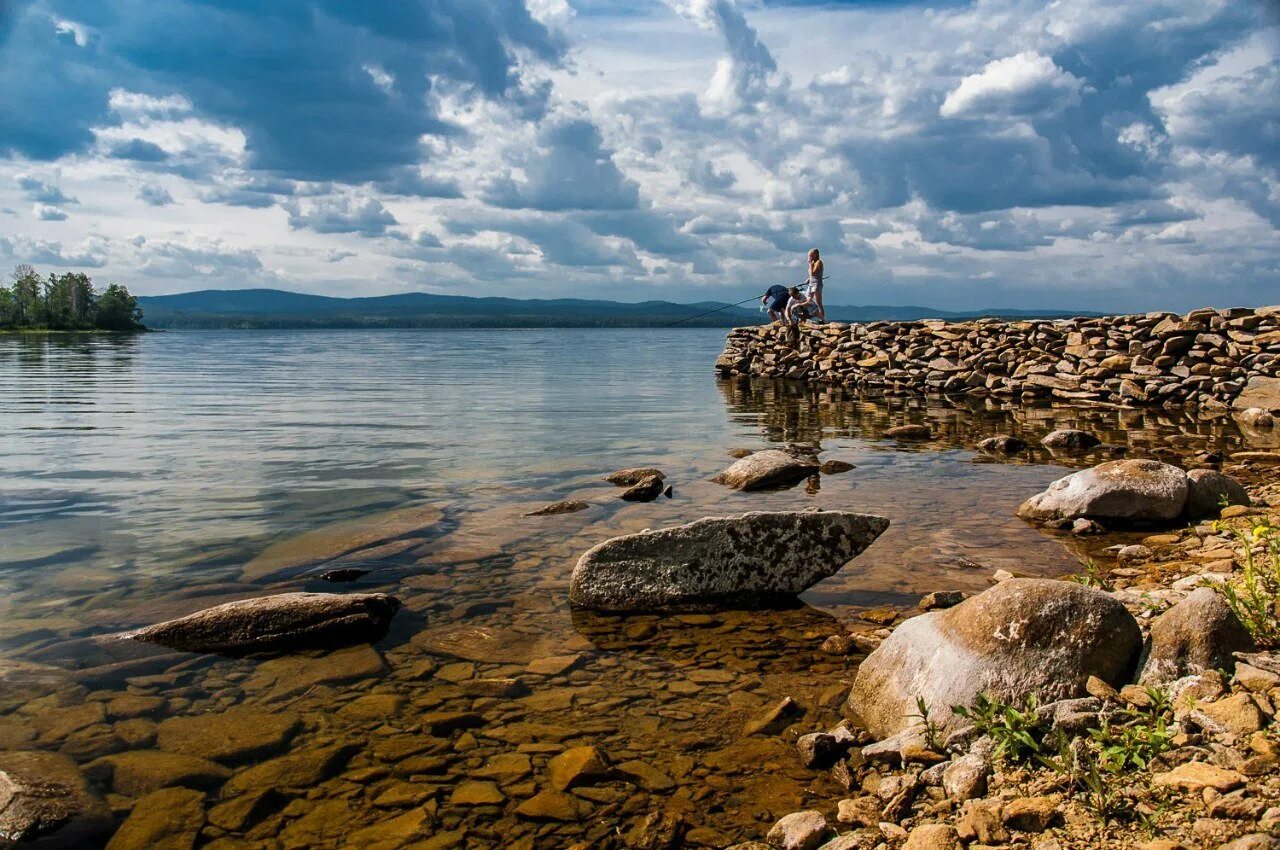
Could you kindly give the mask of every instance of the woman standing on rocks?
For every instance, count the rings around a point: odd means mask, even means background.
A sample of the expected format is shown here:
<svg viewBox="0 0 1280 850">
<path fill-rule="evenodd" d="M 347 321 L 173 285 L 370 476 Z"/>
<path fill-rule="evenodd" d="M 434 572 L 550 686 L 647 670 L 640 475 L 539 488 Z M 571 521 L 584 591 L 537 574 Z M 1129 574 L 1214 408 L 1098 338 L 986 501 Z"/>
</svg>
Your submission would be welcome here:
<svg viewBox="0 0 1280 850">
<path fill-rule="evenodd" d="M 817 248 L 812 248 L 808 253 L 809 277 L 807 283 L 809 287 L 808 294 L 808 300 L 816 306 L 818 320 L 825 322 L 826 318 L 822 295 L 825 272 L 824 265 Z"/>
</svg>

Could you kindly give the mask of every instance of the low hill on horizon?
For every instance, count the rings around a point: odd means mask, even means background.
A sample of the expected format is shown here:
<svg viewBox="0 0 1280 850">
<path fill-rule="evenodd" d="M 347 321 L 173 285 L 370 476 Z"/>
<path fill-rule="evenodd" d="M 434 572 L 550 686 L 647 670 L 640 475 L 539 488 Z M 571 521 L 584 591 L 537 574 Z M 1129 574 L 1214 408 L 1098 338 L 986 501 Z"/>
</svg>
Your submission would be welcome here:
<svg viewBox="0 0 1280 850">
<path fill-rule="evenodd" d="M 269 289 L 204 290 L 168 295 L 138 297 L 146 325 L 153 328 L 197 329 L 230 328 L 433 328 L 456 327 L 487 328 L 552 327 L 664 327 L 678 322 L 686 327 L 728 327 L 762 322 L 763 314 L 749 304 L 698 316 L 725 306 L 722 302 L 677 303 L 665 301 L 625 302 L 585 299 L 523 299 L 461 296 L 415 293 L 345 298 Z M 989 316 L 1012 318 L 1057 318 L 1098 314 L 1058 311 L 1000 310 L 953 312 L 913 306 L 830 306 L 827 318 L 837 321 L 912 320 L 926 318 L 959 319 Z"/>
</svg>

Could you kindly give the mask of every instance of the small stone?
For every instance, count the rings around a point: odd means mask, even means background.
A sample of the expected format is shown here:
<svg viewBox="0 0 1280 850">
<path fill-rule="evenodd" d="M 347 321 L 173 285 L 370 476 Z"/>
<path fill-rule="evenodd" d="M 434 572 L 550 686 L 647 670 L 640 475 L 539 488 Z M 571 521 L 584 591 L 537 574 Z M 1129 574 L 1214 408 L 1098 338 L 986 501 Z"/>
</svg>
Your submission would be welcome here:
<svg viewBox="0 0 1280 850">
<path fill-rule="evenodd" d="M 1085 518 L 1077 518 L 1072 523 L 1072 533 L 1078 536 L 1094 536 L 1103 534 L 1107 531 L 1101 524 L 1093 520 Z"/>
<path fill-rule="evenodd" d="M 584 659 L 583 654 L 574 654 L 570 655 L 552 656 L 533 659 L 526 667 L 526 672 L 550 677 L 561 675 L 577 667 Z"/>
<path fill-rule="evenodd" d="M 812 733 L 801 736 L 795 744 L 803 766 L 808 769 L 827 769 L 846 756 L 853 744 L 852 736 L 842 739 L 827 733 Z"/>
<path fill-rule="evenodd" d="M 833 460 L 824 461 L 819 470 L 821 474 L 828 475 L 838 474 L 850 471 L 856 468 L 854 464 L 839 460 Z"/>
<path fill-rule="evenodd" d="M 928 611 L 953 607 L 966 599 L 968 595 L 961 591 L 935 591 L 925 595 L 918 604 L 919 610 Z"/>
<path fill-rule="evenodd" d="M 932 431 L 928 426 L 920 424 L 908 424 L 887 429 L 883 433 L 885 437 L 901 440 L 928 440 L 932 439 Z"/>
<path fill-rule="evenodd" d="M 959 802 L 982 797 L 987 793 L 988 779 L 991 770 L 988 761 L 978 754 L 970 753 L 953 760 L 943 773 L 942 786 L 948 797 Z"/>
<path fill-rule="evenodd" d="M 825 817 L 816 809 L 788 814 L 776 822 L 767 835 L 768 843 L 782 850 L 816 850 L 828 836 L 830 831 Z"/>
<path fill-rule="evenodd" d="M 1258 707 L 1253 696 L 1244 692 L 1210 703 L 1198 705 L 1198 710 L 1236 736 L 1246 736 L 1258 731 L 1263 727 L 1266 718 Z"/>
<path fill-rule="evenodd" d="M 1053 797 L 1017 798 L 1005 804 L 1002 811 L 1002 818 L 1005 825 L 1012 829 L 1023 832 L 1042 832 L 1049 827 L 1057 816 L 1058 810 L 1058 800 Z"/>
<path fill-rule="evenodd" d="M 202 793 L 188 789 L 172 788 L 155 792 L 137 800 L 128 817 L 112 837 L 106 850 L 189 850 L 194 846 L 199 833 L 205 822 Z"/>
<path fill-rule="evenodd" d="M 1255 821 L 1259 819 L 1265 806 L 1260 800 L 1245 797 L 1243 791 L 1236 791 L 1217 798 L 1209 804 L 1208 811 L 1210 817 L 1237 820 L 1246 820 Z"/>
<path fill-rule="evenodd" d="M 547 788 L 521 803 L 516 809 L 518 815 L 524 818 L 534 820 L 577 821 L 583 812 L 583 804 L 569 794 Z"/>
<path fill-rule="evenodd" d="M 1234 679 L 1239 685 L 1247 690 L 1257 693 L 1265 693 L 1276 687 L 1280 687 L 1280 675 L 1254 667 L 1243 662 L 1237 662 L 1234 674 Z"/>
<path fill-rule="evenodd" d="M 662 495 L 665 486 L 662 478 L 658 476 L 650 476 L 643 479 L 620 494 L 619 499 L 631 502 L 650 502 Z"/>
<path fill-rule="evenodd" d="M 1120 548 L 1117 552 L 1117 559 L 1123 562 L 1135 562 L 1148 560 L 1153 554 L 1151 549 L 1145 545 L 1137 544 L 1131 544 Z"/>
<path fill-rule="evenodd" d="M 849 654 L 855 648 L 855 644 L 851 636 L 842 634 L 837 634 L 827 637 L 820 647 L 820 651 L 827 655 L 842 656 Z"/>
<path fill-rule="evenodd" d="M 1101 440 L 1095 435 L 1089 432 L 1075 429 L 1059 429 L 1049 433 L 1041 440 L 1041 444 L 1047 448 L 1058 451 L 1079 452 L 1086 451 L 1101 444 Z"/>
<path fill-rule="evenodd" d="M 1111 685 L 1095 676 L 1090 675 L 1086 681 L 1085 688 L 1086 692 L 1091 696 L 1104 701 L 1112 701 L 1120 699 L 1120 693 Z"/>
<path fill-rule="evenodd" d="M 1244 777 L 1237 772 L 1201 762 L 1192 761 L 1182 764 L 1170 771 L 1155 775 L 1152 780 L 1155 785 L 1172 787 L 1194 792 L 1209 788 L 1224 794 L 1243 785 L 1245 781 Z"/>
<path fill-rule="evenodd" d="M 960 850 L 959 836 L 955 828 L 947 824 L 925 824 L 911 830 L 903 850 Z"/>
<path fill-rule="evenodd" d="M 965 802 L 955 823 L 958 835 L 963 841 L 992 845 L 1005 844 L 1009 839 L 1009 834 L 1000 817 L 999 803 L 993 800 L 980 799 Z"/>
<path fill-rule="evenodd" d="M 665 478 L 664 472 L 654 468 L 626 468 L 613 473 L 606 477 L 606 481 L 620 487 L 629 487 L 638 484 L 647 478 L 654 477 L 661 479 Z"/>
<path fill-rule="evenodd" d="M 449 801 L 450 805 L 464 806 L 499 805 L 504 802 L 506 798 L 494 783 L 485 781 L 463 781 L 456 786 L 451 795 Z"/>
<path fill-rule="evenodd" d="M 551 784 L 556 790 L 563 791 L 579 785 L 590 784 L 596 780 L 607 778 L 609 771 L 607 760 L 603 753 L 593 746 L 571 748 L 551 759 L 548 763 L 548 771 Z"/>
<path fill-rule="evenodd" d="M 768 732 L 782 721 L 799 713 L 799 706 L 792 698 L 788 696 L 771 705 L 744 725 L 743 733 L 746 737 Z"/>
</svg>

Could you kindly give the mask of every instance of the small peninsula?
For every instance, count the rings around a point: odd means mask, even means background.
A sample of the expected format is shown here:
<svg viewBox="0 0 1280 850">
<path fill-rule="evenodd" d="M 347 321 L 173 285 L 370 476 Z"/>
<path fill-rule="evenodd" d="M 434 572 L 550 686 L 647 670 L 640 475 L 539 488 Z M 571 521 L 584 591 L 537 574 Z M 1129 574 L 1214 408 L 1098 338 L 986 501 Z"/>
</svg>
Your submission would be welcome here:
<svg viewBox="0 0 1280 850">
<path fill-rule="evenodd" d="M 96 289 L 89 275 L 77 272 L 42 276 L 30 265 L 22 264 L 13 269 L 11 286 L 0 286 L 0 332 L 101 332 L 134 333 L 148 330 L 142 323 L 142 311 L 135 297 L 122 285 L 110 284 L 103 290 Z"/>
</svg>

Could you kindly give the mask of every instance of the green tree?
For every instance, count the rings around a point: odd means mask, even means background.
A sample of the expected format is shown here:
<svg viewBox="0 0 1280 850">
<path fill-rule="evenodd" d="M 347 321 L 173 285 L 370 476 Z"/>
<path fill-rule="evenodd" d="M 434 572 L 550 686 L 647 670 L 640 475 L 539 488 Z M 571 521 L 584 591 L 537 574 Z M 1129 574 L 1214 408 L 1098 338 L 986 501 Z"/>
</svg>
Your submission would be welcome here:
<svg viewBox="0 0 1280 850">
<path fill-rule="evenodd" d="M 46 321 L 50 328 L 64 330 L 86 329 L 94 326 L 96 316 L 94 292 L 91 279 L 83 273 L 67 273 L 62 275 L 50 275 L 45 285 L 45 299 Z"/>
<path fill-rule="evenodd" d="M 12 293 L 16 315 L 16 325 L 20 327 L 36 327 L 44 325 L 46 320 L 44 299 L 42 291 L 42 281 L 35 269 L 26 263 L 16 266 L 11 276 L 14 281 Z"/>
<path fill-rule="evenodd" d="M 136 297 L 132 296 L 124 286 L 112 284 L 97 297 L 95 324 L 99 329 L 121 331 L 137 330 L 142 328 L 142 309 L 138 306 Z"/>
<path fill-rule="evenodd" d="M 13 296 L 13 292 L 9 288 L 0 286 L 0 328 L 11 328 L 17 326 L 17 312 L 16 303 Z"/>
</svg>

